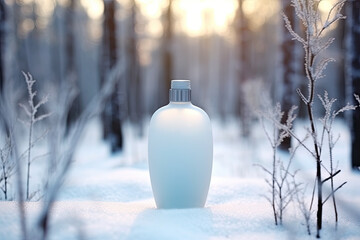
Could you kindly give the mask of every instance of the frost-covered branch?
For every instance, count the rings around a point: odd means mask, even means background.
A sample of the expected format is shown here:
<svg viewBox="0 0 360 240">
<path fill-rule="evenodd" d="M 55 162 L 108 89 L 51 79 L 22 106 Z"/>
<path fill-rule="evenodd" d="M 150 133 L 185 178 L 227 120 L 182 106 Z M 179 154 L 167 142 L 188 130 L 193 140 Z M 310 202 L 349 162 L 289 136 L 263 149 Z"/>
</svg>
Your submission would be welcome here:
<svg viewBox="0 0 360 240">
<path fill-rule="evenodd" d="M 283 12 L 282 15 L 285 22 L 285 26 L 293 37 L 293 40 L 296 40 L 300 42 L 304 45 L 306 45 L 306 44 L 305 40 L 301 37 L 294 31 L 289 19 L 288 18 Z"/>
<path fill-rule="evenodd" d="M 27 161 L 26 194 L 26 200 L 30 200 L 29 186 L 30 180 L 31 155 L 31 151 L 33 146 L 33 128 L 35 123 L 49 117 L 52 113 L 46 113 L 42 115 L 37 116 L 38 109 L 43 105 L 48 102 L 48 96 L 43 97 L 37 104 L 34 98 L 37 94 L 37 92 L 33 90 L 33 85 L 37 82 L 33 78 L 31 74 L 29 73 L 22 72 L 27 86 L 28 98 L 28 106 L 23 104 L 19 104 L 24 111 L 28 118 L 26 122 L 29 128 L 28 143 L 28 156 Z"/>
<path fill-rule="evenodd" d="M 24 203 L 24 195 L 22 175 L 22 168 L 19 157 L 18 158 L 17 145 L 13 132 L 13 125 L 16 119 L 13 109 L 17 106 L 13 106 L 12 101 L 16 99 L 19 92 L 15 91 L 16 92 L 6 89 L 9 91 L 4 91 L 0 97 L 1 98 L 0 105 L 0 115 L 4 117 L 1 118 L 4 128 L 8 130 L 8 136 L 10 143 L 11 141 L 12 149 L 10 155 L 11 160 L 14 164 L 15 168 L 14 172 L 16 173 L 15 176 L 16 184 L 15 184 L 17 191 L 17 196 L 16 200 L 17 200 L 19 214 L 21 234 L 21 239 L 27 240 L 28 238 L 27 225 L 25 208 Z M 11 87 L 8 84 L 7 87 Z"/>
<path fill-rule="evenodd" d="M 278 148 L 283 140 L 290 135 L 288 129 L 292 130 L 293 122 L 297 116 L 293 113 L 297 108 L 293 106 L 288 113 L 287 120 L 283 125 L 287 127 L 282 128 L 278 128 L 277 123 L 279 124 L 284 114 L 279 103 L 277 103 L 274 108 L 268 107 L 264 107 L 265 110 L 259 112 L 261 124 L 272 149 L 272 168 L 268 169 L 260 164 L 257 164 L 260 168 L 270 176 L 270 179 L 266 178 L 265 181 L 269 185 L 271 197 L 265 197 L 270 203 L 272 207 L 274 217 L 275 225 L 282 224 L 283 218 L 283 214 L 286 208 L 291 201 L 295 190 L 288 182 L 288 177 L 295 175 L 290 172 L 290 167 L 295 153 L 299 145 L 293 149 L 289 149 L 290 153 L 290 157 L 285 167 L 283 162 L 278 158 L 277 153 Z M 266 128 L 264 121 L 266 119 L 271 119 L 272 126 L 270 130 Z"/>
<path fill-rule="evenodd" d="M 326 132 L 329 152 L 329 160 L 330 170 L 327 170 L 330 176 L 322 180 L 322 184 L 329 180 L 330 180 L 331 194 L 322 202 L 325 203 L 329 197 L 332 197 L 335 216 L 335 222 L 338 223 L 338 215 L 336 202 L 335 193 L 338 189 L 334 189 L 334 177 L 342 171 L 340 170 L 335 171 L 334 167 L 333 150 L 337 141 L 339 138 L 334 139 L 333 134 L 332 126 L 335 119 L 339 114 L 346 111 L 355 110 L 359 105 L 354 105 L 348 104 L 338 110 L 333 110 L 333 105 L 336 101 L 336 99 L 332 98 L 330 100 L 327 91 L 325 91 L 324 96 L 318 95 L 319 98 L 325 110 L 325 114 L 320 120 L 323 126 L 323 133 Z M 343 187 L 344 183 L 339 186 Z M 357 97 L 355 94 L 355 98 Z"/>
<path fill-rule="evenodd" d="M 311 219 L 312 210 L 307 207 L 307 204 L 305 200 L 306 186 L 303 188 L 300 187 L 304 184 L 298 183 L 296 183 L 295 178 L 294 176 L 293 180 L 293 184 L 295 189 L 296 189 L 295 194 L 295 198 L 298 204 L 300 211 L 302 214 L 304 218 L 307 231 L 308 235 L 311 235 L 310 221 Z"/>
<path fill-rule="evenodd" d="M 9 179 L 14 173 L 15 167 L 15 163 L 11 157 L 13 146 L 12 142 L 10 137 L 6 137 L 4 146 L 0 148 L 0 152 L 1 168 L 0 173 L 1 171 L 0 177 L 0 181 L 1 185 L 0 188 L 4 194 L 4 200 L 8 200 L 8 184 Z"/>
<path fill-rule="evenodd" d="M 308 146 L 304 144 L 304 141 L 310 136 L 309 134 L 305 135 L 302 139 L 296 134 L 295 133 L 292 128 L 290 128 L 285 124 L 281 123 L 278 118 L 276 118 L 273 116 L 264 114 L 263 117 L 267 119 L 273 123 L 275 127 L 282 131 L 284 131 L 286 132 L 298 142 L 303 148 L 307 150 L 308 153 L 315 157 L 315 155 L 314 153 Z M 296 117 L 294 114 L 293 116 L 294 120 Z M 295 106 L 294 111 L 296 108 Z"/>
<path fill-rule="evenodd" d="M 331 25 L 337 21 L 345 18 L 347 17 L 343 15 L 342 16 L 341 11 L 344 5 L 347 0 L 342 0 L 338 2 L 330 9 L 330 10 L 327 16 L 326 20 L 318 34 L 319 37 L 325 29 L 326 30 L 330 25 Z"/>
<path fill-rule="evenodd" d="M 317 60 L 319 53 L 325 50 L 331 45 L 334 40 L 332 37 L 324 41 L 323 33 L 330 29 L 328 28 L 337 21 L 345 18 L 340 12 L 344 4 L 345 0 L 342 0 L 335 4 L 330 10 L 324 24 L 322 24 L 320 13 L 318 9 L 319 1 L 313 0 L 292 0 L 292 4 L 299 19 L 301 19 L 305 32 L 305 36 L 302 38 L 293 30 L 287 17 L 283 15 L 284 22 L 286 27 L 294 38 L 302 44 L 305 52 L 304 59 L 305 72 L 308 82 L 308 93 L 306 97 L 299 89 L 297 91 L 300 97 L 306 106 L 309 123 L 309 135 L 312 137 L 313 151 L 306 147 L 306 148 L 313 156 L 316 162 L 317 211 L 317 232 L 316 237 L 320 238 L 320 230 L 322 227 L 322 212 L 323 207 L 322 194 L 322 186 L 323 182 L 322 177 L 322 146 L 324 139 L 324 134 L 327 130 L 325 127 L 320 135 L 315 125 L 315 117 L 313 112 L 315 89 L 317 80 L 324 77 L 323 73 L 330 62 L 335 61 L 331 58 L 326 58 Z M 330 152 L 330 161 L 332 166 L 332 151 Z M 326 116 L 323 122 L 330 120 Z M 299 142 L 300 137 L 293 137 Z M 333 171 L 331 166 L 330 175 L 332 175 Z M 320 142 L 317 137 L 321 136 Z M 313 202 L 311 201 L 310 210 Z M 328 137 L 332 138 L 332 134 Z M 331 138 L 329 142 L 333 142 Z M 320 101 L 327 101 L 324 99 Z"/>
</svg>

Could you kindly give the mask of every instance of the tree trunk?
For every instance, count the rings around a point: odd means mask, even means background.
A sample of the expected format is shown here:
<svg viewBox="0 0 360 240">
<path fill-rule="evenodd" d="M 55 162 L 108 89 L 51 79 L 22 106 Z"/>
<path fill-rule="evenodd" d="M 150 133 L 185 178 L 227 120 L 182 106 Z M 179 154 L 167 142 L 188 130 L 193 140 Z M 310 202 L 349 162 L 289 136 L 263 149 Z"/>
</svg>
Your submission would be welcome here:
<svg viewBox="0 0 360 240">
<path fill-rule="evenodd" d="M 19 69 L 19 70 L 26 71 L 24 72 L 29 71 L 29 65 L 26 47 L 26 38 L 21 36 L 21 23 L 23 20 L 23 15 L 21 12 L 21 7 L 17 1 L 15 1 L 13 5 L 13 12 L 14 20 L 13 18 L 14 24 L 14 31 L 16 43 L 16 53 L 17 65 Z"/>
<path fill-rule="evenodd" d="M 2 93 L 3 86 L 5 81 L 5 76 L 4 69 L 5 63 L 4 59 L 5 41 L 5 25 L 6 17 L 5 4 L 4 0 L 0 0 L 0 93 Z"/>
<path fill-rule="evenodd" d="M 162 76 L 162 81 L 160 86 L 161 92 L 159 95 L 161 100 L 159 102 L 160 106 L 166 105 L 169 102 L 168 97 L 168 92 L 170 88 L 172 78 L 173 66 L 172 52 L 171 45 L 173 32 L 172 19 L 172 0 L 168 0 L 168 6 L 165 13 L 163 17 L 163 28 L 162 47 L 161 52 L 162 50 L 162 67 L 163 71 Z"/>
<path fill-rule="evenodd" d="M 59 39 L 62 39 L 61 24 L 61 15 L 63 11 L 61 6 L 59 6 L 59 4 L 56 0 L 55 4 L 54 11 L 52 18 L 51 26 L 49 30 L 51 35 L 51 36 L 55 37 L 51 45 L 51 51 L 50 49 L 51 58 L 51 62 L 52 76 L 53 82 L 56 87 L 56 88 L 60 88 L 60 81 L 64 79 L 63 75 L 62 66 L 61 56 L 62 52 L 62 41 Z"/>
<path fill-rule="evenodd" d="M 103 42 L 102 47 L 103 45 L 100 67 L 100 76 L 101 84 L 104 84 L 107 79 L 109 72 L 114 68 L 117 61 L 117 53 L 116 30 L 116 22 L 115 18 L 116 4 L 116 0 L 104 0 L 104 5 Z M 110 141 L 112 153 L 123 149 L 123 141 L 122 126 L 120 116 L 120 110 L 118 93 L 119 91 L 119 84 L 116 85 L 110 98 L 106 101 L 104 109 L 102 113 L 103 134 L 105 139 Z"/>
<path fill-rule="evenodd" d="M 137 8 L 135 0 L 132 0 L 132 4 L 130 17 L 128 45 L 127 49 L 128 51 L 127 55 L 128 61 L 128 92 L 127 90 L 128 96 L 128 101 L 129 117 L 131 122 L 137 125 L 141 134 L 141 124 L 140 126 L 142 116 L 141 97 L 140 72 L 140 67 L 138 59 L 137 44 L 137 38 L 135 29 L 136 25 L 136 14 Z"/>
<path fill-rule="evenodd" d="M 283 24 L 282 31 L 282 41 L 281 45 L 282 53 L 282 91 L 280 96 L 281 98 L 282 108 L 284 111 L 284 115 L 281 121 L 284 125 L 286 122 L 288 113 L 292 106 L 297 104 L 294 96 L 296 96 L 295 91 L 297 87 L 297 62 L 296 51 L 297 53 L 296 43 L 290 33 Z M 282 7 L 283 11 L 288 18 L 294 28 L 296 28 L 297 23 L 296 19 L 295 10 L 291 5 L 291 0 L 282 0 Z M 289 136 L 280 144 L 280 149 L 284 150 L 288 150 L 291 146 L 291 137 Z"/>
<path fill-rule="evenodd" d="M 346 14 L 348 18 L 347 21 L 347 75 L 348 94 L 347 95 L 352 97 L 352 101 L 354 101 L 353 97 L 353 93 L 360 95 L 360 1 L 354 1 L 348 1 L 347 3 Z M 351 138 L 352 142 L 351 151 L 351 166 L 355 169 L 359 170 L 360 164 L 360 113 L 359 109 L 351 112 Z"/>
<path fill-rule="evenodd" d="M 66 81 L 69 81 L 70 85 L 75 88 L 79 89 L 78 77 L 77 75 L 75 57 L 75 47 L 74 49 L 75 41 L 75 14 L 76 0 L 70 0 L 70 3 L 66 10 L 65 17 L 66 15 L 65 22 L 65 49 L 66 53 L 65 64 L 65 75 Z M 79 115 L 80 111 L 80 98 L 78 94 L 73 101 L 70 109 L 68 115 L 67 121 L 67 125 L 69 125 L 76 120 Z"/>
<path fill-rule="evenodd" d="M 242 5 L 244 0 L 238 0 L 239 6 L 236 15 L 235 22 L 239 53 L 238 54 L 239 58 L 238 67 L 238 85 L 239 89 L 238 94 L 237 104 L 238 112 L 240 119 L 241 123 L 242 135 L 245 137 L 249 136 L 250 132 L 250 110 L 246 101 L 245 97 L 244 84 L 248 81 L 252 74 L 252 71 L 250 59 L 250 30 L 248 24 L 248 20 L 244 14 Z"/>
</svg>

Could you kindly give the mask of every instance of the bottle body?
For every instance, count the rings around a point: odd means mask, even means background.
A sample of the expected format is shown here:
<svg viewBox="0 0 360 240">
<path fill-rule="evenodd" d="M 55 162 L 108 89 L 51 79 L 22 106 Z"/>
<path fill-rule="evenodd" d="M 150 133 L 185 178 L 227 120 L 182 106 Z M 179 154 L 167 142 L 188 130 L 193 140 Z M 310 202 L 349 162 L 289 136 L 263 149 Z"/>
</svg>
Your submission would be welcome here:
<svg viewBox="0 0 360 240">
<path fill-rule="evenodd" d="M 206 201 L 211 178 L 212 167 L 213 149 L 212 134 L 210 120 L 207 114 L 201 109 L 191 104 L 191 102 L 170 102 L 168 105 L 161 108 L 154 113 L 151 120 L 149 130 L 149 141 L 148 146 L 149 168 L 152 188 L 156 204 L 158 208 L 186 208 L 203 207 Z"/>
</svg>

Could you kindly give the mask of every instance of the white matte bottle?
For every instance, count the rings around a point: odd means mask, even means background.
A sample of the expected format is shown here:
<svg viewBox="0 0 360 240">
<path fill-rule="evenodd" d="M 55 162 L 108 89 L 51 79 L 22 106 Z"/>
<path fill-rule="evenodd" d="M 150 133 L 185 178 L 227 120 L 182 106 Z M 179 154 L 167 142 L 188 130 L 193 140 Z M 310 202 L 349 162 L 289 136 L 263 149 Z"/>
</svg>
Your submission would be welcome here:
<svg viewBox="0 0 360 240">
<path fill-rule="evenodd" d="M 171 84 L 170 95 L 170 103 L 156 111 L 152 116 L 149 129 L 148 155 L 149 161 L 149 167 L 152 189 L 156 204 L 158 208 L 192 208 L 203 207 L 206 201 L 211 178 L 213 151 L 212 131 L 209 117 L 203 110 L 191 104 L 190 85 L 190 80 L 173 80 Z"/>
</svg>

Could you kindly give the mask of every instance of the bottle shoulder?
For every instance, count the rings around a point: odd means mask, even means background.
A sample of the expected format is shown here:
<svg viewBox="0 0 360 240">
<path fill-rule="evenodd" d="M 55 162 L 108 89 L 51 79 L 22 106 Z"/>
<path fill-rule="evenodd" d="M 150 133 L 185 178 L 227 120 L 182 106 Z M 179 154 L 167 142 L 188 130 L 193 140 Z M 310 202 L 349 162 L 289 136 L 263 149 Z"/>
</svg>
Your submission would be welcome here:
<svg viewBox="0 0 360 240">
<path fill-rule="evenodd" d="M 191 121 L 200 120 L 210 123 L 210 119 L 207 113 L 202 109 L 190 103 L 183 103 L 179 104 L 175 103 L 169 103 L 169 104 L 160 108 L 152 115 L 151 122 L 165 121 L 169 120 L 184 121 Z"/>
<path fill-rule="evenodd" d="M 193 106 L 192 104 L 193 110 L 198 112 L 208 119 L 210 120 L 210 119 L 207 113 L 201 108 L 194 105 Z"/>
<path fill-rule="evenodd" d="M 185 103 L 179 104 L 173 103 L 169 103 L 169 104 L 162 107 L 155 111 L 153 115 L 152 114 L 152 118 L 159 116 L 157 115 L 170 114 L 178 114 L 191 113 L 195 114 L 197 113 L 205 116 L 208 118 L 209 118 L 208 114 L 202 109 L 201 108 L 196 106 L 191 103 L 189 103 L 183 104 Z"/>
<path fill-rule="evenodd" d="M 166 106 L 161 107 L 158 109 L 152 114 L 151 121 L 152 122 L 157 118 L 165 113 L 169 109 L 168 105 L 164 105 Z"/>
</svg>

